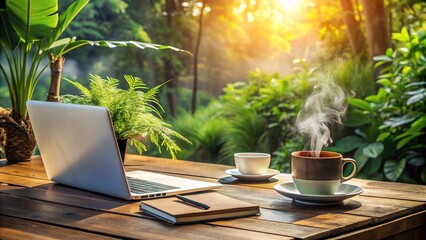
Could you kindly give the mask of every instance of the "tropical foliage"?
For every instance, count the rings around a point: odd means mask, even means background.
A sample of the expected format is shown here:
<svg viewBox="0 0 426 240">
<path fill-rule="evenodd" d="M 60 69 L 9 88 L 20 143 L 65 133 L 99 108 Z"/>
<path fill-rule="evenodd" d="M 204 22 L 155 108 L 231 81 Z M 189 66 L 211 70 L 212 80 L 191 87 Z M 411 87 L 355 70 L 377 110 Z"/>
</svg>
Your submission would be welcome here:
<svg viewBox="0 0 426 240">
<path fill-rule="evenodd" d="M 205 107 L 199 110 L 193 115 L 189 112 L 181 113 L 173 122 L 174 128 L 188 138 L 192 143 L 192 145 L 182 145 L 182 151 L 178 155 L 178 159 L 187 159 L 197 161 L 215 163 L 230 164 L 232 163 L 232 159 L 227 158 L 223 153 L 226 140 L 225 134 L 229 128 L 228 123 L 225 119 L 220 116 L 219 112 L 222 106 L 217 101 L 213 101 Z"/>
<path fill-rule="evenodd" d="M 187 143 L 191 143 L 186 138 L 171 129 L 171 126 L 162 120 L 160 112 L 162 108 L 156 97 L 161 85 L 152 88 L 145 92 L 141 91 L 149 89 L 146 85 L 140 78 L 128 75 L 124 75 L 124 79 L 128 85 L 128 90 L 118 88 L 119 79 L 108 77 L 104 79 L 97 75 L 90 75 L 90 88 L 87 88 L 78 82 L 67 80 L 81 92 L 82 96 L 66 95 L 62 97 L 63 102 L 67 103 L 102 106 L 108 108 L 117 139 L 128 139 L 132 145 L 136 147 L 140 154 L 147 149 L 144 139 L 147 138 L 156 145 L 161 153 L 161 147 L 165 147 L 174 160 L 176 157 L 176 153 L 182 150 L 175 141 L 175 138 Z"/>
<path fill-rule="evenodd" d="M 290 172 L 290 158 L 291 152 L 305 148 L 303 140 L 296 131 L 294 125 L 297 115 L 303 103 L 311 90 L 311 86 L 324 77 L 328 77 L 330 70 L 326 67 L 320 71 L 318 68 L 309 66 L 305 59 L 294 59 L 293 64 L 293 73 L 283 76 L 277 73 L 270 74 L 257 70 L 250 73 L 246 82 L 239 82 L 226 86 L 223 93 L 218 101 L 213 101 L 206 107 L 198 111 L 193 115 L 187 113 L 180 116 L 174 120 L 174 126 L 194 143 L 179 154 L 180 158 L 200 161 L 233 164 L 233 153 L 238 152 L 251 151 L 268 152 L 273 153 L 271 166 L 284 172 Z M 340 76 L 370 76 L 371 71 L 365 70 L 360 73 L 360 69 L 367 69 L 359 62 L 355 61 L 347 64 L 353 68 L 347 67 L 333 73 L 332 77 L 336 79 Z M 354 77 L 347 80 L 344 86 L 348 92 L 356 83 L 358 78 Z"/>
<path fill-rule="evenodd" d="M 348 59 L 339 59 L 332 62 L 328 67 L 331 69 L 327 71 L 332 72 L 332 76 L 336 83 L 348 92 L 350 92 L 358 98 L 363 98 L 373 94 L 375 94 L 375 78 L 373 69 L 370 63 L 360 58 L 350 58 Z"/>
<path fill-rule="evenodd" d="M 343 138 L 331 149 L 344 153 L 353 152 L 353 156 L 358 162 L 360 173 L 356 176 L 361 177 L 416 183 L 421 182 L 426 183 L 426 144 L 424 144 L 426 123 L 426 80 L 426 30 L 413 31 L 403 28 L 400 33 L 393 33 L 392 38 L 398 43 L 396 48 L 387 50 L 385 55 L 375 57 L 376 67 L 381 68 L 381 74 L 377 83 L 381 86 L 376 95 L 372 95 L 362 99 L 354 98 L 349 100 L 352 110 L 348 118 L 347 126 L 354 127 L 354 135 L 350 135 Z"/>
<path fill-rule="evenodd" d="M 70 4 L 59 16 L 58 9 L 58 2 L 49 0 L 5 0 L 0 7 L 1 20 L 0 25 L 0 42 L 7 61 L 6 65 L 1 64 L 0 68 L 9 89 L 12 106 L 13 111 L 25 120 L 27 114 L 26 105 L 26 101 L 31 99 L 37 83 L 45 69 L 49 66 L 50 62 L 54 62 L 63 55 L 78 48 L 86 45 L 106 47 L 110 48 L 121 47 L 135 47 L 141 49 L 171 49 L 179 51 L 179 49 L 168 46 L 132 41 L 110 41 L 100 40 L 96 41 L 84 40 L 79 40 L 75 37 L 59 39 L 62 34 L 80 11 L 85 7 L 89 0 L 78 0 Z M 50 61 L 42 61 L 43 59 L 47 60 L 50 57 Z"/>
<path fill-rule="evenodd" d="M 31 5 L 32 1 L 3 1 L 0 10 L 0 41 L 3 53 L 6 59 L 6 64 L 0 63 L 0 68 L 9 90 L 12 107 L 16 120 L 21 119 L 25 120 L 27 115 L 26 101 L 32 98 L 32 95 L 42 72 L 50 65 L 46 62 L 42 63 L 43 58 L 47 56 L 43 51 L 51 46 L 56 39 L 50 38 L 53 31 L 54 35 L 61 34 L 61 28 L 56 28 L 59 20 L 57 12 L 58 8 L 56 1 L 39 1 L 44 7 L 40 9 L 35 5 Z"/>
<path fill-rule="evenodd" d="M 309 91 L 314 69 L 310 69 L 304 60 L 298 59 L 294 61 L 295 66 L 293 74 L 282 76 L 278 73 L 267 74 L 259 70 L 250 73 L 247 82 L 239 82 L 229 85 L 224 89 L 224 93 L 218 101 L 212 101 L 207 107 L 196 112 L 193 116 L 188 113 L 180 116 L 174 121 L 175 127 L 192 141 L 193 145 L 185 149 L 179 157 L 199 161 L 233 164 L 233 153 L 248 151 L 270 152 L 274 153 L 274 165 L 280 169 L 284 161 L 288 161 L 288 153 L 284 151 L 283 147 L 287 142 L 291 142 L 295 134 L 293 127 L 295 119 L 304 99 Z"/>
</svg>

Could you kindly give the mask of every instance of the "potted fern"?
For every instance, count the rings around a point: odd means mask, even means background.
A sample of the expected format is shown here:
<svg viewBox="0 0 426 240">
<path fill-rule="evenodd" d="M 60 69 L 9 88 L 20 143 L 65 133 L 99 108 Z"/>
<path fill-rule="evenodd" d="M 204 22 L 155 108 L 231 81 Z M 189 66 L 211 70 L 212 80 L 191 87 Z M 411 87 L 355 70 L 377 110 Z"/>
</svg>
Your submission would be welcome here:
<svg viewBox="0 0 426 240">
<path fill-rule="evenodd" d="M 155 144 L 160 152 L 163 145 L 174 160 L 176 157 L 176 152 L 182 151 L 175 141 L 175 139 L 179 139 L 191 144 L 191 142 L 178 133 L 172 130 L 170 125 L 163 121 L 161 117 L 160 111 L 164 111 L 156 96 L 162 84 L 150 89 L 149 89 L 140 78 L 128 75 L 124 75 L 124 79 L 128 85 L 128 90 L 118 88 L 119 80 L 114 78 L 108 77 L 104 79 L 97 75 L 90 75 L 90 85 L 88 89 L 77 81 L 66 80 L 76 87 L 82 94 L 81 96 L 69 95 L 65 95 L 61 97 L 62 102 L 74 104 L 95 105 L 107 107 L 110 113 L 111 118 L 123 161 L 125 156 L 125 151 L 127 144 L 127 140 L 134 145 L 140 154 L 148 149 L 142 139 L 149 138 L 151 142 Z M 141 90 L 147 90 L 145 93 Z"/>
</svg>

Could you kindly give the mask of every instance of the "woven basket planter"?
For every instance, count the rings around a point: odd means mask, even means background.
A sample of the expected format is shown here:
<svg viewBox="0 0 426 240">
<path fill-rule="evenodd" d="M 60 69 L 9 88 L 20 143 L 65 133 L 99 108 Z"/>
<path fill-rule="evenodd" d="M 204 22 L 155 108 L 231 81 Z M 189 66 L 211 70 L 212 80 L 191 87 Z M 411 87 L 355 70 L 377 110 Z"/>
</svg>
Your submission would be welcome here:
<svg viewBox="0 0 426 240">
<path fill-rule="evenodd" d="M 4 153 L 4 147 L 6 140 L 6 138 L 4 130 L 1 127 L 0 129 L 0 153 Z"/>
<path fill-rule="evenodd" d="M 4 149 L 8 162 L 22 162 L 30 160 L 36 145 L 35 137 L 29 120 L 25 121 L 15 121 L 10 115 L 11 111 L 8 109 L 0 109 L 0 128 L 2 128 L 4 132 L 3 138 L 5 137 L 6 141 L 5 142 Z"/>
</svg>

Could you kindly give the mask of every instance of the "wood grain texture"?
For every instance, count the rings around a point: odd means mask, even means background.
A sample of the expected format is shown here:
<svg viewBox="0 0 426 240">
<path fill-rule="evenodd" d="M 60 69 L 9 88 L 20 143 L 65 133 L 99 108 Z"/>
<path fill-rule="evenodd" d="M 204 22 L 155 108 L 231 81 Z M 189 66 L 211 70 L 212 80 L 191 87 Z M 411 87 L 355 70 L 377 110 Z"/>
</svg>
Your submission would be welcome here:
<svg viewBox="0 0 426 240">
<path fill-rule="evenodd" d="M 415 240 L 417 239 L 422 240 L 425 238 L 426 234 L 426 228 L 423 224 L 423 226 L 411 229 L 407 231 L 399 233 L 395 235 L 390 236 L 382 240 L 399 240 L 404 239 Z"/>
<path fill-rule="evenodd" d="M 33 200 L 4 194 L 0 194 L 0 211 L 2 215 L 51 224 L 59 226 L 70 227 L 83 231 L 99 234 L 107 234 L 114 237 L 140 239 L 232 239 L 236 239 L 240 236 L 247 236 L 247 239 L 292 239 L 292 238 L 270 234 L 244 230 L 233 228 L 222 227 L 204 224 L 198 224 L 179 226 L 175 226 L 154 220 L 146 219 L 138 217 L 132 217 L 69 206 L 64 205 Z"/>
<path fill-rule="evenodd" d="M 164 159 L 160 158 L 144 157 L 133 155 L 128 155 L 129 161 L 124 164 L 128 167 L 140 167 L 147 170 L 172 173 L 177 173 L 195 176 L 200 176 L 218 179 L 230 176 L 223 172 L 227 169 L 234 168 L 234 166 L 229 166 L 177 160 Z M 426 186 L 424 185 L 409 184 L 390 182 L 356 179 L 352 179 L 345 183 L 361 186 L 365 189 L 364 196 L 385 197 L 408 200 L 421 201 L 426 201 Z M 236 182 L 235 185 L 243 185 L 258 188 L 263 188 L 272 189 L 275 184 L 292 182 L 291 174 L 280 174 L 273 177 L 278 182 L 264 183 Z"/>
<path fill-rule="evenodd" d="M 355 179 L 351 179 L 348 183 L 361 186 L 366 190 L 363 194 L 344 201 L 341 205 L 326 207 L 313 207 L 299 204 L 273 190 L 273 185 L 292 181 L 290 174 L 281 174 L 274 176 L 274 181 L 263 183 L 233 181 L 229 184 L 224 184 L 219 193 L 261 206 L 262 216 L 175 227 L 155 220 L 151 217 L 140 213 L 138 201 L 127 201 L 73 188 L 68 187 L 48 181 L 43 165 L 39 157 L 33 157 L 32 162 L 0 166 L 0 204 L 1 213 L 6 212 L 8 217 L 15 217 L 39 224 L 56 225 L 52 227 L 74 228 L 76 231 L 89 232 L 125 238 L 139 238 L 143 235 L 128 232 L 137 229 L 148 229 L 145 238 L 185 238 L 208 239 L 222 231 L 217 237 L 228 239 L 244 236 L 272 239 L 277 237 L 307 239 L 334 237 L 361 229 L 371 229 L 422 211 L 426 210 L 426 186 Z M 126 170 L 147 170 L 194 179 L 215 182 L 222 178 L 230 177 L 223 171 L 234 167 L 213 164 L 128 155 L 125 164 Z M 419 228 L 425 226 L 425 221 Z M 172 233 L 162 233 L 168 230 Z M 43 209 L 50 210 L 44 213 Z"/>
<path fill-rule="evenodd" d="M 51 181 L 39 179 L 31 177 L 28 177 L 10 174 L 6 174 L 0 173 L 0 183 L 2 183 L 12 185 L 27 187 L 32 187 L 39 186 L 45 184 L 51 183 Z"/>
<path fill-rule="evenodd" d="M 56 185 L 56 192 L 54 192 L 43 189 L 32 188 L 10 187 L 4 186 L 0 188 L 0 192 L 5 194 L 39 200 L 64 204 L 64 205 L 73 206 L 89 209 L 100 210 L 105 212 L 116 213 L 123 215 L 134 216 L 152 219 L 152 217 L 145 215 L 141 215 L 139 208 L 139 201 L 129 202 L 114 198 L 106 199 L 102 199 L 94 197 L 82 197 L 75 193 L 81 190 L 64 187 L 66 186 Z M 277 221 L 272 225 L 279 226 L 278 229 L 282 229 L 282 231 L 273 231 L 273 233 L 279 232 L 283 235 L 301 238 L 308 234 L 319 233 L 324 231 L 324 229 L 313 227 L 299 227 L 291 226 L 291 224 L 281 221 Z M 240 229 L 253 230 L 260 232 L 270 232 L 270 227 L 267 221 L 263 220 L 272 220 L 267 218 L 267 216 L 272 214 L 266 214 L 265 211 L 273 211 L 271 210 L 262 211 L 262 216 L 259 218 L 255 217 L 251 219 L 251 223 L 258 221 L 257 224 L 248 225 L 240 219 L 232 221 L 232 226 Z M 214 222 L 209 223 L 212 225 L 230 226 L 223 223 L 218 224 Z M 69 189 L 66 193 L 58 191 L 58 189 Z M 311 230 L 303 234 L 307 228 Z"/>
<path fill-rule="evenodd" d="M 426 224 L 426 211 L 422 211 L 417 213 L 402 217 L 402 218 L 395 220 L 382 224 L 350 233 L 339 236 L 331 239 L 338 240 L 347 240 L 370 239 L 372 240 L 377 239 L 383 239 L 391 237 L 393 235 L 400 234 L 408 231 L 414 229 L 420 228 L 419 230 L 423 229 L 424 232 L 426 229 L 425 222 Z M 410 239 L 416 239 L 415 237 Z M 422 236 L 425 237 L 425 235 Z"/>
<path fill-rule="evenodd" d="M 243 219 L 238 219 L 222 221 L 217 221 L 210 223 L 216 225 L 230 227 L 242 227 L 245 229 L 252 229 L 256 231 L 260 231 L 280 235 L 288 235 L 292 236 L 296 238 L 305 239 L 310 239 L 330 237 L 331 236 L 329 231 L 325 229 L 320 229 L 316 227 L 304 226 L 295 226 L 291 224 L 273 221 L 268 220 L 266 221 L 259 221 L 253 218 L 241 218 Z"/>
<path fill-rule="evenodd" d="M 28 240 L 29 239 L 33 240 L 62 239 L 97 239 L 102 240 L 115 239 L 119 239 L 103 235 L 90 233 L 67 228 L 60 227 L 43 223 L 25 220 L 17 218 L 0 215 L 0 239 Z"/>
<path fill-rule="evenodd" d="M 168 159 L 134 155 L 128 154 L 126 158 L 125 166 L 126 170 L 135 169 L 141 169 L 172 174 L 177 173 L 184 175 L 201 176 L 205 178 L 209 178 L 218 179 L 229 176 L 223 171 L 235 167 L 223 165 Z M 346 183 L 357 185 L 363 187 L 366 192 L 362 195 L 381 196 L 387 196 L 386 194 L 393 196 L 398 199 L 417 200 L 422 200 L 426 201 L 426 185 L 405 184 L 401 183 L 377 181 L 357 179 L 352 179 Z M 28 176 L 41 179 L 47 179 L 40 157 L 34 156 L 30 162 L 28 162 L 0 167 L 0 173 L 6 173 L 23 176 Z M 276 184 L 290 182 L 292 181 L 290 174 L 280 174 L 273 177 L 279 181 L 268 183 L 237 182 L 236 185 L 242 185 L 260 188 L 266 188 L 271 189 Z M 400 192 L 413 193 L 417 193 L 413 197 L 410 193 L 405 196 Z"/>
</svg>

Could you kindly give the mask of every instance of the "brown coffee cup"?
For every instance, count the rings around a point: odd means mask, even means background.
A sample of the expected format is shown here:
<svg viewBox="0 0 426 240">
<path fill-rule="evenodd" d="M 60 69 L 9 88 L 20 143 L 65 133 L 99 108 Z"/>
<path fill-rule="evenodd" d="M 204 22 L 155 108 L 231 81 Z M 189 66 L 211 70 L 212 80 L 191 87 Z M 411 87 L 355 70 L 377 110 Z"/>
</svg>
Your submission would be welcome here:
<svg viewBox="0 0 426 240">
<path fill-rule="evenodd" d="M 315 156 L 315 151 L 297 151 L 292 153 L 292 175 L 293 181 L 298 191 L 303 194 L 320 195 L 333 195 L 336 191 L 337 187 L 343 182 L 353 178 L 356 173 L 358 168 L 355 160 L 348 158 L 343 158 L 341 154 L 335 152 L 321 151 L 319 152 L 319 156 Z M 348 163 L 353 164 L 354 168 L 350 175 L 346 177 L 343 176 L 343 166 Z"/>
</svg>

